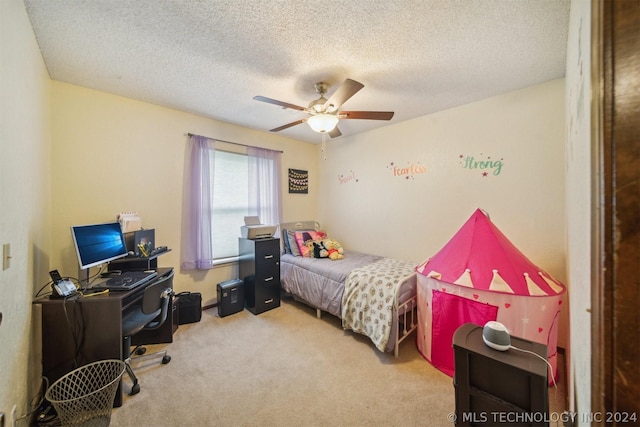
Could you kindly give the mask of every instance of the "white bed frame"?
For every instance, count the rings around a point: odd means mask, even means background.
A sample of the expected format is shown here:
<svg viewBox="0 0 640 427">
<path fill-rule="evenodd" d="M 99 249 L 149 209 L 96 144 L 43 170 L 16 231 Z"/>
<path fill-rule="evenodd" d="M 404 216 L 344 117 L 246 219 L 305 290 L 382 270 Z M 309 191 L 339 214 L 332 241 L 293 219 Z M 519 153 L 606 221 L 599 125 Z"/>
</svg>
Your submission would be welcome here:
<svg viewBox="0 0 640 427">
<path fill-rule="evenodd" d="M 394 351 L 394 356 L 399 357 L 399 344 L 403 341 L 415 330 L 416 330 L 418 325 L 417 320 L 417 295 L 415 295 L 398 306 L 397 295 L 394 305 L 394 311 L 401 314 L 397 315 L 398 323 L 398 330 L 395 336 Z M 306 304 L 311 306 L 316 309 L 316 318 L 321 319 L 323 311 L 298 297 L 294 298 Z"/>
</svg>

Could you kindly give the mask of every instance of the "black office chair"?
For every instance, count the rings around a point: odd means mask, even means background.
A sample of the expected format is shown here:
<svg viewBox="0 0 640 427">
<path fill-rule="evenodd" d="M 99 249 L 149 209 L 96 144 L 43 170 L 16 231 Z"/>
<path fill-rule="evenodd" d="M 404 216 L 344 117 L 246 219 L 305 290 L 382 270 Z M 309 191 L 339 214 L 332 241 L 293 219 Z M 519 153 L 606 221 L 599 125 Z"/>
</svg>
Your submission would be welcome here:
<svg viewBox="0 0 640 427">
<path fill-rule="evenodd" d="M 157 282 L 147 286 L 143 293 L 142 303 L 129 310 L 123 315 L 122 324 L 123 346 L 123 359 L 125 363 L 126 370 L 133 383 L 130 395 L 137 394 L 140 390 L 140 386 L 131 366 L 131 354 L 134 353 L 141 355 L 134 359 L 163 355 L 162 364 L 170 363 L 171 357 L 167 354 L 166 350 L 148 354 L 143 353 L 147 350 L 140 346 L 136 347 L 132 353 L 131 348 L 131 337 L 136 334 L 144 330 L 152 330 L 160 328 L 168 317 L 170 299 L 173 294 L 172 283 L 174 272 L 172 271 L 168 276 L 160 278 Z"/>
</svg>

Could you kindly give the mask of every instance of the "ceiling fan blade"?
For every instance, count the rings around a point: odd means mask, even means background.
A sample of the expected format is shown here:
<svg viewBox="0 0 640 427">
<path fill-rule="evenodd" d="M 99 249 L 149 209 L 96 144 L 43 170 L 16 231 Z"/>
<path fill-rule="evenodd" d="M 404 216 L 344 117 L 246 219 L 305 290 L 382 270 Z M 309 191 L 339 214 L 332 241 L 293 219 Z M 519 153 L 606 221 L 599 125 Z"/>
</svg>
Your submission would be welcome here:
<svg viewBox="0 0 640 427">
<path fill-rule="evenodd" d="M 307 121 L 307 118 L 299 120 L 296 121 L 270 130 L 270 132 L 278 132 L 285 129 L 301 124 Z"/>
<path fill-rule="evenodd" d="M 350 79 L 346 79 L 342 84 L 331 96 L 325 103 L 324 108 L 326 111 L 331 105 L 333 110 L 333 111 L 337 110 L 340 106 L 364 87 L 364 85 L 356 81 Z"/>
<path fill-rule="evenodd" d="M 340 119 L 357 119 L 380 120 L 390 120 L 394 116 L 394 112 L 368 111 L 341 111 L 339 114 Z"/>
<path fill-rule="evenodd" d="M 341 136 L 342 134 L 338 127 L 336 126 L 333 130 L 329 132 L 329 135 L 331 138 L 335 138 Z"/>
<path fill-rule="evenodd" d="M 261 96 L 254 96 L 253 99 L 259 101 L 268 103 L 280 106 L 284 108 L 294 109 L 302 111 L 305 111 L 305 108 L 303 107 L 277 100 Z"/>
</svg>

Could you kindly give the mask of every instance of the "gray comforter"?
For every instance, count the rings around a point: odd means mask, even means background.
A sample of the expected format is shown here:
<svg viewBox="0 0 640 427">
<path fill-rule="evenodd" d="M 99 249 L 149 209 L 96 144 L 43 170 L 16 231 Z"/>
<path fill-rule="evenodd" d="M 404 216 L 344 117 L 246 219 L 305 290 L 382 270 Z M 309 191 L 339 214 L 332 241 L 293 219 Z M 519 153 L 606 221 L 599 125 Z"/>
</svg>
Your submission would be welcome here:
<svg viewBox="0 0 640 427">
<path fill-rule="evenodd" d="M 286 254 L 281 255 L 281 286 L 285 291 L 302 300 L 313 307 L 329 313 L 342 319 L 342 304 L 346 279 L 352 271 L 385 259 L 384 257 L 345 250 L 343 259 L 335 261 L 327 259 L 308 258 Z M 397 303 L 399 304 L 415 296 L 416 290 L 415 273 L 410 279 L 401 283 L 397 293 Z M 389 337 L 384 350 L 389 352 L 394 349 L 396 337 L 398 333 L 398 313 L 395 313 Z"/>
<path fill-rule="evenodd" d="M 383 257 L 345 250 L 343 259 L 334 261 L 327 258 L 309 258 L 285 254 L 281 256 L 281 286 L 285 291 L 301 298 L 308 303 L 341 319 L 341 306 L 344 289 L 344 284 L 348 275 L 352 270 L 365 266 L 381 259 Z"/>
</svg>

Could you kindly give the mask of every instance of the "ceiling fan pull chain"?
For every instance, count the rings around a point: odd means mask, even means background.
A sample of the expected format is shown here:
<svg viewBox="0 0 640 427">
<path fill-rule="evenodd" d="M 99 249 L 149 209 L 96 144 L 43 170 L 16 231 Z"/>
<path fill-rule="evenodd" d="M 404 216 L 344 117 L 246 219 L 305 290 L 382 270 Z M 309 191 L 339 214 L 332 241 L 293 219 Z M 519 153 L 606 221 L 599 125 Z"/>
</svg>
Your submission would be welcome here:
<svg viewBox="0 0 640 427">
<path fill-rule="evenodd" d="M 323 160 L 326 160 L 326 133 L 322 133 L 322 138 L 321 149 L 323 153 Z"/>
</svg>

